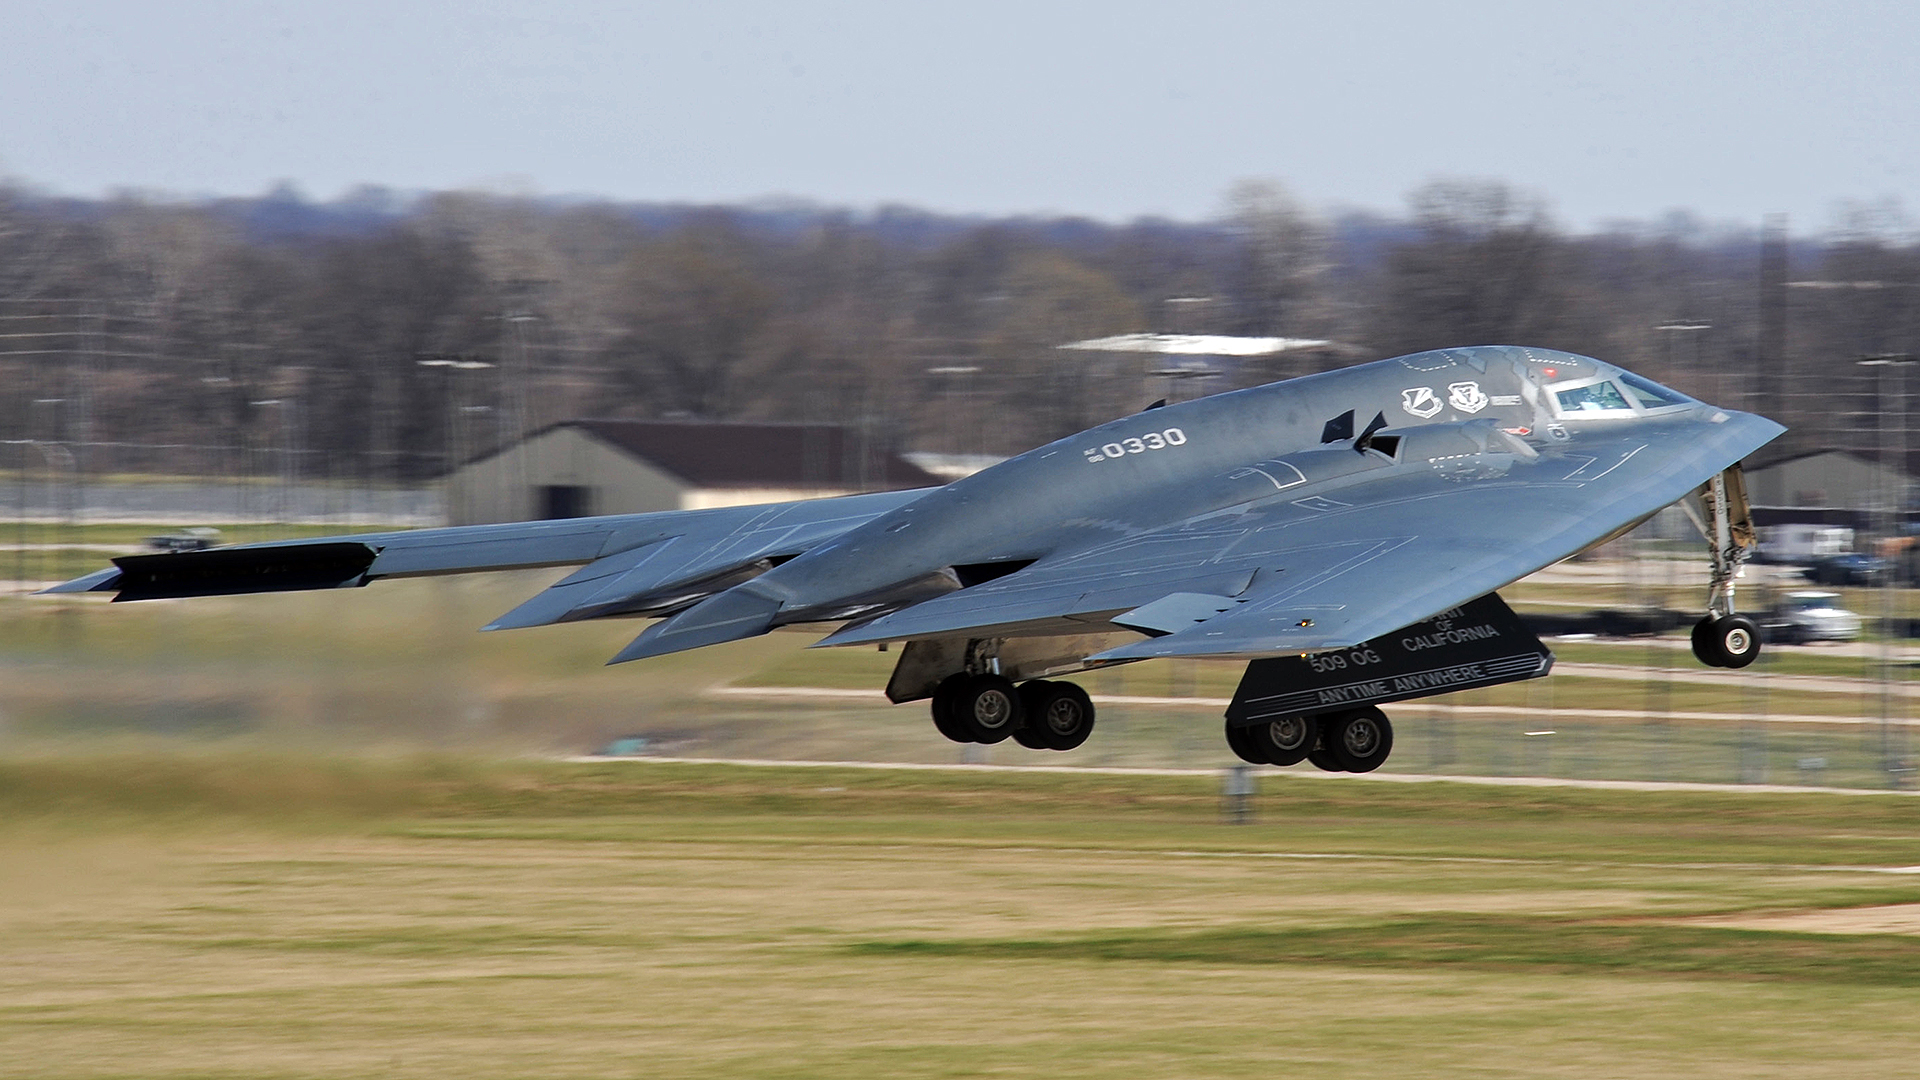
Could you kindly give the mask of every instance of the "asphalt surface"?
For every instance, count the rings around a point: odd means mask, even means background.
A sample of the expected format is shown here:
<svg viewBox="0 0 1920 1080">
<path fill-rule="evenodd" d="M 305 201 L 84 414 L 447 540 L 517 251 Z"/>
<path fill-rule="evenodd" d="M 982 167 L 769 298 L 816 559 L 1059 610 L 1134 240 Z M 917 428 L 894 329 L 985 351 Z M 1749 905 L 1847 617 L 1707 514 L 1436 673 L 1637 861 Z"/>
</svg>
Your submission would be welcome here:
<svg viewBox="0 0 1920 1080">
<path fill-rule="evenodd" d="M 1476 716 L 1585 719 L 1638 720 L 1654 715 L 1642 710 L 1593 709 L 1556 706 L 1550 709 L 1486 705 L 1454 706 L 1443 702 L 1426 700 L 1400 703 L 1398 707 L 1464 709 Z M 757 698 L 771 700 L 792 699 L 837 700 L 878 705 L 890 704 L 882 692 L 874 690 L 792 687 L 721 686 L 707 691 L 712 696 Z M 1717 721 L 1746 721 L 1777 724 L 1817 724 L 1853 726 L 1881 723 L 1878 715 L 1770 714 L 1688 711 L 1671 711 L 1657 714 L 1666 719 Z M 1214 711 L 1225 710 L 1231 699 L 1216 697 L 1168 697 L 1092 694 L 1098 704 L 1158 707 L 1190 707 Z M 1889 719 L 1895 726 L 1920 727 L 1920 720 L 1898 717 Z M 1862 682 L 1863 687 L 1877 688 L 1878 683 Z"/>
<path fill-rule="evenodd" d="M 1699 792 L 1754 794 L 1816 794 L 1920 796 L 1920 790 L 1811 787 L 1761 784 L 1719 784 L 1680 782 L 1599 780 L 1542 777 L 1468 776 L 1374 772 L 1359 774 L 1253 767 L 1260 776 L 1304 781 L 1395 783 L 1461 783 L 1491 786 L 1538 788 L 1583 788 L 1601 790 Z M 559 759 L 575 763 L 669 763 L 725 765 L 773 768 L 831 768 L 955 772 L 1007 772 L 1165 776 L 1221 776 L 1226 770 L 1218 768 L 1149 768 L 1054 765 L 1017 765 L 906 763 L 890 762 L 696 758 L 686 757 L 581 755 Z M 1878 872 L 1920 874 L 1920 866 L 1876 868 Z"/>
</svg>

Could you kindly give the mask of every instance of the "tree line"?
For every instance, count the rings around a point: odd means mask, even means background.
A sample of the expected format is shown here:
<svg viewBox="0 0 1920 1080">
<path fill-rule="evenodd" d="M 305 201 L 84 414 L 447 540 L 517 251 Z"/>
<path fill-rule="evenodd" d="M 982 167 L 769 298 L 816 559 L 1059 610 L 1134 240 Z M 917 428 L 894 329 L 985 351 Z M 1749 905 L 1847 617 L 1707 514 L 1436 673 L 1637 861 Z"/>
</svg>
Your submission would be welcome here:
<svg viewBox="0 0 1920 1080">
<path fill-rule="evenodd" d="M 1413 191 L 1401 215 L 1312 213 L 1271 183 L 1240 184 L 1215 221 L 955 217 L 890 207 L 864 214 L 807 205 L 667 206 L 450 193 L 404 198 L 373 189 L 321 204 L 284 189 L 253 200 L 63 199 L 0 189 L 0 427 L 14 443 L 85 444 L 91 470 L 233 471 L 267 453 L 308 474 L 411 483 L 545 423 L 581 416 L 679 416 L 844 422 L 901 449 L 988 454 L 1013 453 L 1168 396 L 1190 396 L 1427 348 L 1476 343 L 1526 343 L 1602 356 L 1726 406 L 1759 407 L 1794 426 L 1794 446 L 1878 449 L 1888 413 L 1877 372 L 1854 365 L 1863 356 L 1920 352 L 1920 244 L 1895 212 L 1857 209 L 1826 233 L 1785 245 L 1784 338 L 1770 354 L 1763 310 L 1761 230 L 1711 227 L 1684 215 L 1577 234 L 1558 225 L 1540 199 L 1496 181 L 1444 181 Z M 1211 373 L 1176 377 L 1164 356 L 1061 350 L 1062 343 L 1143 331 L 1277 336 L 1332 344 L 1212 364 Z M 1780 365 L 1772 392 L 1760 368 Z"/>
</svg>

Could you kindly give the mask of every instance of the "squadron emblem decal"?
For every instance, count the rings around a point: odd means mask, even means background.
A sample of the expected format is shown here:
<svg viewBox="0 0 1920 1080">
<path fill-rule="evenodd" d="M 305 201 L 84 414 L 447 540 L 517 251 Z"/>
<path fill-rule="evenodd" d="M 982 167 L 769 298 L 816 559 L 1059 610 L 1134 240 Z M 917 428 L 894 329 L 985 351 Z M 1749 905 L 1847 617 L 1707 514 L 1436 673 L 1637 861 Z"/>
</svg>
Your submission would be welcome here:
<svg viewBox="0 0 1920 1080">
<path fill-rule="evenodd" d="M 1423 419 L 1431 418 L 1439 413 L 1443 407 L 1437 396 L 1430 387 L 1420 386 L 1402 390 L 1402 409 L 1412 416 Z"/>
<path fill-rule="evenodd" d="M 1459 410 L 1470 414 L 1479 412 L 1489 404 L 1489 397 L 1482 392 L 1477 382 L 1468 381 L 1449 384 L 1449 404 Z"/>
</svg>

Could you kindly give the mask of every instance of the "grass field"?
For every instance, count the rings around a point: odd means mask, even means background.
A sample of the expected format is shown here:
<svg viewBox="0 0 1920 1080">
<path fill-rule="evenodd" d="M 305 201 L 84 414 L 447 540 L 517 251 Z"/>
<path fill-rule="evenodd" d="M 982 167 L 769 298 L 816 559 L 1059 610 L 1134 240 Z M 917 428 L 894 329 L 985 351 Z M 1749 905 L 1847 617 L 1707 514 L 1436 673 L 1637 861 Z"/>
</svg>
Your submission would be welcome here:
<svg viewBox="0 0 1920 1080">
<path fill-rule="evenodd" d="M 114 523 L 66 523 L 50 521 L 0 522 L 0 581 L 25 582 L 51 582 L 65 580 L 106 567 L 113 556 L 146 552 L 143 542 L 146 537 L 177 532 L 178 526 L 159 524 Z M 393 526 L 372 525 L 257 523 L 225 523 L 209 526 L 219 530 L 218 542 L 231 544 L 385 531 Z"/>
<path fill-rule="evenodd" d="M 1920 854 L 1920 799 L 1901 796 L 1682 794 L 1268 778 L 1252 825 L 1221 825 L 1213 778 L 520 762 L 401 757 L 324 758 L 205 751 L 139 755 L 15 754 L 0 767 L 0 1076 L 17 1077 L 1239 1077 L 1887 1077 L 1920 1073 L 1920 935 L 1778 932 L 1714 924 L 1919 902 Z"/>
<path fill-rule="evenodd" d="M 473 631 L 565 572 L 382 583 L 368 589 L 116 605 L 93 598 L 0 598 L 0 750 L 75 742 L 184 742 L 263 749 L 406 748 L 502 753 L 582 753 L 625 735 L 644 736 L 656 751 L 683 756 L 953 762 L 961 751 L 934 733 L 921 704 L 889 706 L 876 697 L 899 653 L 857 649 L 807 650 L 811 636 L 788 632 L 641 664 L 602 666 L 645 623 L 617 620 L 483 635 Z M 1870 683 L 1851 683 L 1826 693 L 1769 681 L 1776 675 L 1861 676 L 1871 658 L 1781 648 L 1748 671 L 1687 683 L 1650 669 L 1650 678 L 1569 675 L 1391 706 L 1398 738 L 1389 771 L 1886 786 L 1885 755 L 1876 725 L 1758 723 L 1762 718 L 1875 716 L 1880 703 Z M 1228 764 L 1217 704 L 1103 706 L 1100 728 L 1085 748 L 1066 755 L 1036 755 L 1049 763 L 1207 767 Z M 1083 680 L 1096 695 L 1218 699 L 1231 694 L 1242 666 L 1216 662 L 1153 662 L 1088 674 Z M 1666 664 L 1698 676 L 1690 655 L 1637 643 L 1555 642 L 1564 664 Z M 720 697 L 710 691 L 728 685 L 857 689 L 876 695 L 864 701 Z M 1737 719 L 1583 717 L 1576 709 L 1717 713 Z M 1008 743 L 985 752 L 996 763 L 1037 759 Z"/>
</svg>

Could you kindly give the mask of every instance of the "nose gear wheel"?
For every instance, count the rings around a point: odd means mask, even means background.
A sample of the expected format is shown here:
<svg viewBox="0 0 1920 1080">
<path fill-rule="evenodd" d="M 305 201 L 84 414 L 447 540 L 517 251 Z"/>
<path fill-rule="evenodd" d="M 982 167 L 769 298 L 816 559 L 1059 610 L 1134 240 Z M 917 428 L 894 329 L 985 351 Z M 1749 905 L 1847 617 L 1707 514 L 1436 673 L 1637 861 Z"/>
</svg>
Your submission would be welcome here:
<svg viewBox="0 0 1920 1080">
<path fill-rule="evenodd" d="M 1740 615 L 1726 615 L 1717 617 L 1709 615 L 1696 625 L 1692 633 L 1692 649 L 1697 658 L 1708 665 L 1725 668 L 1741 668 L 1749 665 L 1758 657 L 1760 650 L 1760 637 L 1758 627 L 1752 620 Z"/>
</svg>

